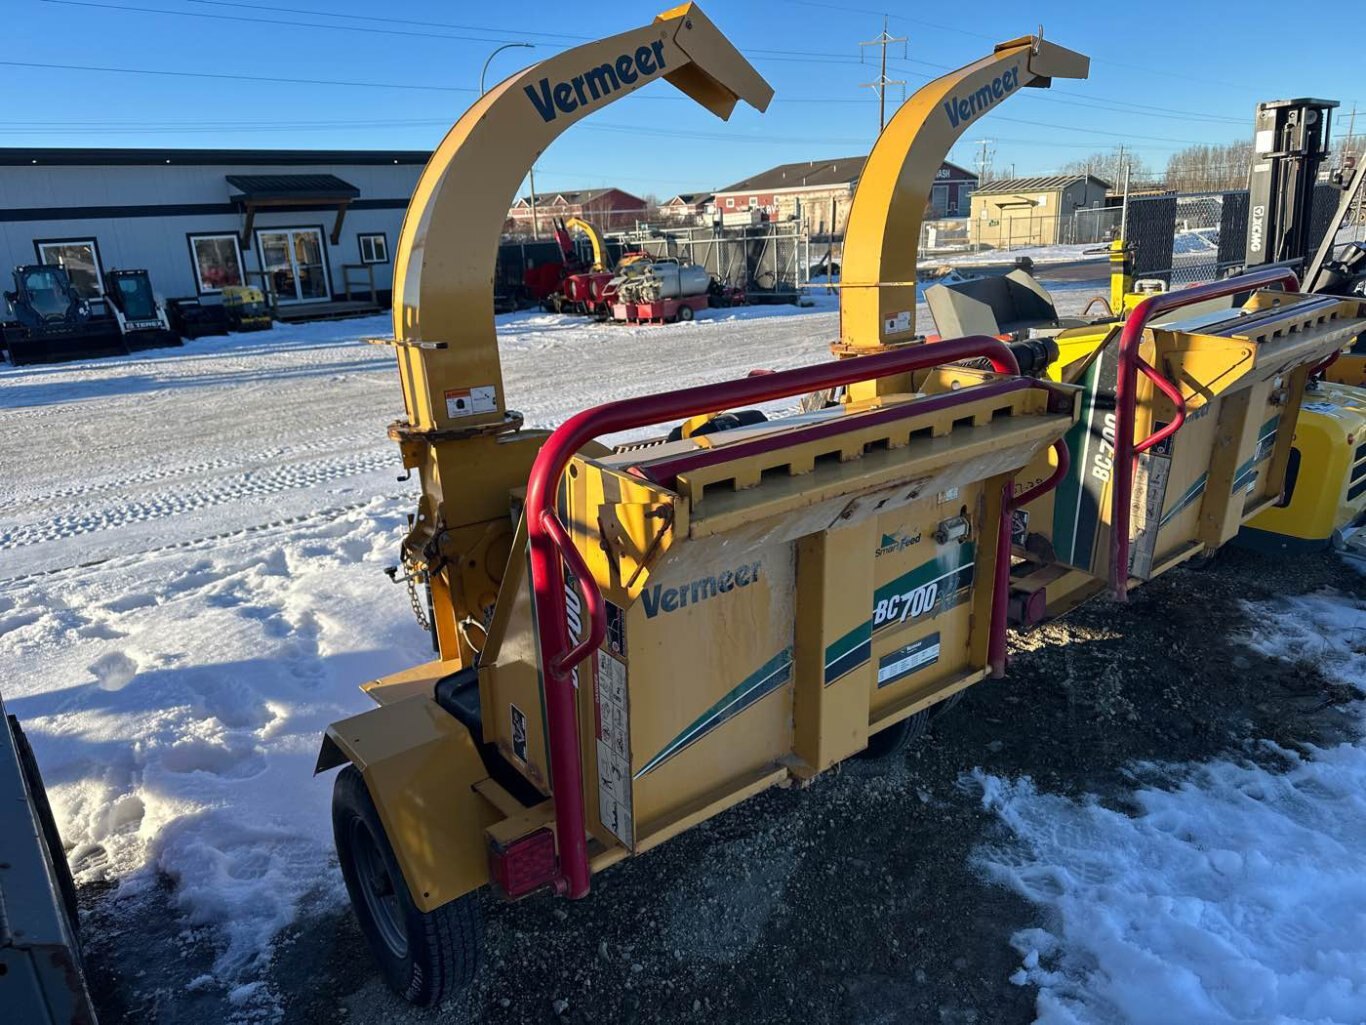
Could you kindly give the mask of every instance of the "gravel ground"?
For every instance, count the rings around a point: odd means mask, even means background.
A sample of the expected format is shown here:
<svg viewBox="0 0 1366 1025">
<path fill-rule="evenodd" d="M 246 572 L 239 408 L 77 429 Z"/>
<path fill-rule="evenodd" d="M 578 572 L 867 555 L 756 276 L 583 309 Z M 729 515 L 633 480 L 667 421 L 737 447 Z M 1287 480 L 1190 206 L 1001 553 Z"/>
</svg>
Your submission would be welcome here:
<svg viewBox="0 0 1366 1025">
<path fill-rule="evenodd" d="M 1268 737 L 1287 747 L 1341 736 L 1347 720 L 1335 709 L 1350 696 L 1312 671 L 1262 657 L 1238 642 L 1238 635 L 1256 630 L 1237 601 L 1311 592 L 1326 586 L 1366 597 L 1366 584 L 1328 552 L 1292 561 L 1228 549 L 1208 566 L 1182 568 L 1134 593 L 1127 608 L 1099 600 L 1030 635 L 1017 636 L 1009 679 L 979 685 L 914 748 L 890 764 L 852 761 L 801 789 L 775 789 L 596 879 L 592 897 L 578 904 L 537 897 L 514 905 L 486 902 L 487 960 L 472 992 L 438 1011 L 415 1011 L 388 994 L 349 912 L 307 913 L 277 955 L 271 980 L 286 997 L 285 1022 L 423 1023 L 630 1022 L 1000 1023 L 1033 1021 L 1034 991 L 1007 982 L 1020 960 L 1007 941 L 1016 930 L 1038 923 L 1035 908 L 973 874 L 971 852 L 1004 834 L 962 775 L 976 766 L 1003 776 L 1033 775 L 1040 788 L 1121 802 L 1134 783 L 1125 767 L 1140 759 L 1206 759 L 1231 750 L 1256 758 L 1253 741 Z M 104 1023 L 221 1021 L 192 982 L 211 963 L 210 945 L 171 913 L 168 887 L 117 907 L 93 890 L 83 894 L 85 914 L 98 923 L 89 956 Z"/>
</svg>

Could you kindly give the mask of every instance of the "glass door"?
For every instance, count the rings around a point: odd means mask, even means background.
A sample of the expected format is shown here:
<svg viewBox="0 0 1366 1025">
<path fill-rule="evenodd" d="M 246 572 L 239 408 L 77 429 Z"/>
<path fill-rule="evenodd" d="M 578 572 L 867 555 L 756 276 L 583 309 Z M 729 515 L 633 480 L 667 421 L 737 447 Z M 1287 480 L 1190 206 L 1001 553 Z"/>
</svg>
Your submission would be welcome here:
<svg viewBox="0 0 1366 1025">
<path fill-rule="evenodd" d="M 281 304 L 326 301 L 331 297 L 323 254 L 322 231 L 314 227 L 257 231 L 258 249 L 266 278 Z"/>
</svg>

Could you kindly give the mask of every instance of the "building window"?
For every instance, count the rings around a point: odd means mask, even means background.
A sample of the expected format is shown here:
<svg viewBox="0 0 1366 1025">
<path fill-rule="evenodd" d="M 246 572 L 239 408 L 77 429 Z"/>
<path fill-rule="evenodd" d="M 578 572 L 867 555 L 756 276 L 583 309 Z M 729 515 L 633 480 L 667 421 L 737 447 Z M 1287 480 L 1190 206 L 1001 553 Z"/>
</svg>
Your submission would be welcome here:
<svg viewBox="0 0 1366 1025">
<path fill-rule="evenodd" d="M 726 207 L 729 209 L 734 209 L 735 201 L 733 197 L 726 198 Z"/>
<path fill-rule="evenodd" d="M 63 268 L 78 294 L 84 299 L 94 299 L 103 295 L 103 284 L 97 245 L 94 239 L 63 239 L 59 240 L 34 240 L 39 263 Z"/>
<path fill-rule="evenodd" d="M 385 233 L 371 233 L 358 235 L 361 259 L 363 264 L 385 264 L 389 262 L 387 247 L 387 239 Z"/>
<path fill-rule="evenodd" d="M 216 292 L 225 287 L 240 286 L 245 284 L 238 238 L 235 234 L 217 234 L 213 235 L 190 235 L 189 242 L 199 292 Z"/>
<path fill-rule="evenodd" d="M 759 207 L 759 201 L 758 197 L 750 197 L 748 201 L 748 206 L 752 209 Z"/>
</svg>

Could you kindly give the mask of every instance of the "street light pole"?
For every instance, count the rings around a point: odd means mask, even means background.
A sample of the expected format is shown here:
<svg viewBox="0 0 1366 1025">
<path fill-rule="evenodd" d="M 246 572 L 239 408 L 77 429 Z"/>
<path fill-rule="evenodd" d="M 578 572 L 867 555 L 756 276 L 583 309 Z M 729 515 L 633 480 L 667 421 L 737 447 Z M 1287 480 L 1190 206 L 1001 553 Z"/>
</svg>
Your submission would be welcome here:
<svg viewBox="0 0 1366 1025">
<path fill-rule="evenodd" d="M 497 47 L 490 53 L 481 70 L 479 85 L 479 93 L 482 98 L 485 92 L 485 76 L 491 62 L 498 53 L 511 48 L 534 48 L 535 44 L 523 42 L 512 42 Z M 537 219 L 535 186 L 534 179 L 534 163 L 529 173 L 531 197 L 530 198 L 533 239 L 538 238 L 539 234 Z"/>
</svg>

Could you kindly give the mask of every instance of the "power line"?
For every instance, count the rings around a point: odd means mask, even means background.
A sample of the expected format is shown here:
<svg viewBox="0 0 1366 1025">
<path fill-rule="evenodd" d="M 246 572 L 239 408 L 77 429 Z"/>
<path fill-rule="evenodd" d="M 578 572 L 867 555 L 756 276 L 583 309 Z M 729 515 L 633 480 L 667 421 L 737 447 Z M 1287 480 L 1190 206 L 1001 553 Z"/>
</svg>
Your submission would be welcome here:
<svg viewBox="0 0 1366 1025">
<path fill-rule="evenodd" d="M 316 85 L 443 92 L 474 93 L 475 89 L 471 87 L 369 82 L 323 79 L 306 79 L 271 76 L 256 76 L 227 73 L 178 71 L 24 61 L 0 60 L 0 66 L 5 66 L 54 70 L 68 70 L 117 74 L 126 74 L 256 82 L 262 83 Z"/>
<path fill-rule="evenodd" d="M 44 3 L 65 6 L 74 6 L 112 11 L 249 23 L 258 26 L 265 25 L 284 26 L 422 38 L 494 43 L 510 41 L 510 35 L 506 34 L 489 38 L 404 30 L 329 24 L 322 22 L 309 22 L 275 19 L 264 20 L 243 15 L 228 15 L 100 3 L 89 0 L 40 0 Z"/>
<path fill-rule="evenodd" d="M 275 13 L 299 14 L 317 17 L 325 17 L 358 21 L 381 21 L 386 23 L 496 33 L 506 31 L 500 28 L 433 21 L 395 18 L 388 16 L 365 16 L 333 11 L 320 11 L 308 9 L 242 3 L 229 0 L 182 0 L 182 2 L 211 6 L 226 7 Z M 540 32 L 519 27 L 516 32 L 522 36 L 533 36 L 557 39 L 588 41 L 591 37 L 560 33 Z"/>
</svg>

